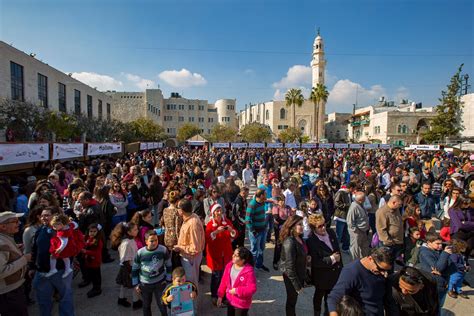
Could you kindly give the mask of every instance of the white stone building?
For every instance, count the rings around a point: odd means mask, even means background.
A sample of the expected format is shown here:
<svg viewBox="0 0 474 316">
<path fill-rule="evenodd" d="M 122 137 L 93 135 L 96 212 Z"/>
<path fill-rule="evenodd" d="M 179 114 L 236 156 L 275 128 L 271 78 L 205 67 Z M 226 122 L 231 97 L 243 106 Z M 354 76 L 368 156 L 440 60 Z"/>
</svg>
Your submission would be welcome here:
<svg viewBox="0 0 474 316">
<path fill-rule="evenodd" d="M 29 55 L 9 45 L 4 42 L 0 41 L 0 98 L 10 99 L 29 102 L 45 107 L 51 110 L 60 111 L 70 113 L 80 113 L 90 117 L 97 117 L 110 120 L 113 107 L 112 99 L 104 93 L 97 90 L 81 82 L 45 63 L 35 58 L 34 54 Z"/>
<path fill-rule="evenodd" d="M 407 102 L 397 105 L 393 102 L 386 102 L 382 96 L 379 104 L 356 109 L 348 126 L 348 140 L 352 142 L 383 143 L 405 146 L 411 144 L 424 144 L 423 135 L 429 128 L 430 121 L 436 114 L 434 107 L 422 108 L 421 103 L 417 104 Z"/>
<path fill-rule="evenodd" d="M 300 129 L 304 135 L 309 136 L 312 141 L 318 141 L 324 138 L 325 112 L 325 103 L 321 104 L 318 114 L 316 112 L 314 103 L 306 99 L 301 107 L 296 107 L 294 112 L 287 106 L 285 101 L 271 101 L 254 104 L 245 107 L 238 115 L 238 123 L 240 128 L 247 124 L 254 122 L 258 122 L 269 126 L 276 138 L 281 131 L 293 126 L 292 114 L 295 113 L 295 127 Z M 312 86 L 315 87 L 318 83 L 325 84 L 325 73 L 326 61 L 324 55 L 324 45 L 322 37 L 318 34 L 314 41 L 311 65 L 312 69 Z"/>
<path fill-rule="evenodd" d="M 114 107 L 112 113 L 112 117 L 125 122 L 132 121 L 141 117 L 151 119 L 164 128 L 166 133 L 171 136 L 175 137 L 180 126 L 186 123 L 194 124 L 200 128 L 203 134 L 209 134 L 216 124 L 228 125 L 237 128 L 236 113 L 236 99 L 218 99 L 215 104 L 209 104 L 207 100 L 187 99 L 176 93 L 171 93 L 170 98 L 164 98 L 162 91 L 159 89 L 148 89 L 144 92 L 127 92 L 107 91 L 106 94 L 112 98 L 114 103 Z"/>
<path fill-rule="evenodd" d="M 461 100 L 463 103 L 463 113 L 462 117 L 463 123 L 465 129 L 461 132 L 461 136 L 463 137 L 470 138 L 474 138 L 474 93 L 469 93 L 471 94 L 462 95 Z"/>
<path fill-rule="evenodd" d="M 345 142 L 348 140 L 349 132 L 348 125 L 352 115 L 351 113 L 340 113 L 334 112 L 327 115 L 327 119 L 325 123 L 325 137 L 328 143 L 332 143 Z"/>
</svg>

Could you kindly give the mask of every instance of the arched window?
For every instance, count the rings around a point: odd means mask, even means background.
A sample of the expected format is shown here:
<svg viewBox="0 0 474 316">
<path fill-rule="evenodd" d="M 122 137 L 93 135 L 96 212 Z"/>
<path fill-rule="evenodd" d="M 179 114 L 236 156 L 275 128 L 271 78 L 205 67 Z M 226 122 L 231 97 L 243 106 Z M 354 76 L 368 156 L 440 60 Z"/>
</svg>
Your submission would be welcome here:
<svg viewBox="0 0 474 316">
<path fill-rule="evenodd" d="M 266 112 L 265 119 L 268 120 L 269 120 L 269 110 L 266 110 Z"/>
<path fill-rule="evenodd" d="M 280 119 L 282 120 L 286 119 L 286 111 L 283 107 L 280 111 Z"/>
<path fill-rule="evenodd" d="M 402 126 L 400 125 L 398 125 L 398 133 L 401 133 L 402 131 Z"/>
<path fill-rule="evenodd" d="M 403 133 L 406 134 L 408 133 L 408 129 L 407 125 L 403 125 Z"/>
</svg>

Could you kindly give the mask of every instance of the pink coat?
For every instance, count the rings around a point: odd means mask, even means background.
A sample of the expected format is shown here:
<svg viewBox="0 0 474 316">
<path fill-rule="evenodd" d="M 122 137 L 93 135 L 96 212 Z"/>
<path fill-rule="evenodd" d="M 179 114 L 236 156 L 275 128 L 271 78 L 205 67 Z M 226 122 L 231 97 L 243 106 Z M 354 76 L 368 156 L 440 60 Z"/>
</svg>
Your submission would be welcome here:
<svg viewBox="0 0 474 316">
<path fill-rule="evenodd" d="M 218 297 L 223 298 L 225 295 L 229 303 L 234 307 L 242 309 L 249 309 L 251 305 L 252 301 L 252 297 L 255 293 L 257 289 L 256 279 L 254 269 L 250 264 L 246 264 L 235 280 L 233 286 L 231 286 L 231 281 L 230 274 L 233 263 L 229 262 L 226 266 L 218 291 Z M 229 292 L 232 288 L 236 288 L 236 294 L 234 295 L 230 294 Z"/>
</svg>

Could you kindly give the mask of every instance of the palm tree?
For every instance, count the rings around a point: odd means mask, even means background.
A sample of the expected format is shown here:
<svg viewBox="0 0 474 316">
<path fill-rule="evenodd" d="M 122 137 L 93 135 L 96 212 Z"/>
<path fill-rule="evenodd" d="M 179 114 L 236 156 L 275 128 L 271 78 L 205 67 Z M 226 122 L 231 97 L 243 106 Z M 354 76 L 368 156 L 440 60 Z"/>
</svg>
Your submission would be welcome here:
<svg viewBox="0 0 474 316">
<path fill-rule="evenodd" d="M 297 106 L 301 107 L 304 102 L 304 97 L 303 97 L 301 89 L 292 88 L 287 91 L 285 95 L 286 105 L 287 106 L 291 108 L 289 109 L 293 109 L 292 122 L 292 127 L 296 127 L 296 106 Z"/>
<path fill-rule="evenodd" d="M 310 100 L 314 103 L 315 107 L 314 118 L 316 122 L 316 128 L 314 134 L 315 136 L 316 134 L 316 140 L 319 142 L 322 135 L 319 135 L 320 125 L 319 118 L 321 117 L 319 111 L 320 113 L 321 109 L 324 115 L 324 105 L 327 101 L 329 94 L 325 85 L 318 83 L 315 88 L 314 86 L 311 91 Z M 323 124 L 323 122 L 320 123 Z"/>
</svg>

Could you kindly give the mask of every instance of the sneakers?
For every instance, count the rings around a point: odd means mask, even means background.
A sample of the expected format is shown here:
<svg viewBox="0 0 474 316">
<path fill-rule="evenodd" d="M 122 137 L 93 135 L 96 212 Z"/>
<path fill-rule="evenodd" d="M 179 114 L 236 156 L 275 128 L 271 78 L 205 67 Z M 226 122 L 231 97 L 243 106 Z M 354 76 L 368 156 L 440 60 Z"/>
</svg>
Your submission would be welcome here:
<svg viewBox="0 0 474 316">
<path fill-rule="evenodd" d="M 52 276 L 58 272 L 58 271 L 57 269 L 53 269 L 51 270 L 47 273 L 45 275 L 46 278 L 48 278 Z"/>
<path fill-rule="evenodd" d="M 266 272 L 269 272 L 270 271 L 269 268 L 265 267 L 267 266 L 262 265 L 262 266 L 256 269 L 261 270 L 262 270 Z"/>
<path fill-rule="evenodd" d="M 88 292 L 87 293 L 87 297 L 90 298 L 100 295 L 101 295 L 102 291 L 99 289 L 93 289 Z"/>
<path fill-rule="evenodd" d="M 117 302 L 117 304 L 122 306 L 125 307 L 130 307 L 131 305 L 131 303 L 125 298 L 119 298 Z"/>
<path fill-rule="evenodd" d="M 134 310 L 137 309 L 141 309 L 143 307 L 143 303 L 142 300 L 137 300 L 139 301 L 133 302 L 132 307 Z"/>
</svg>

